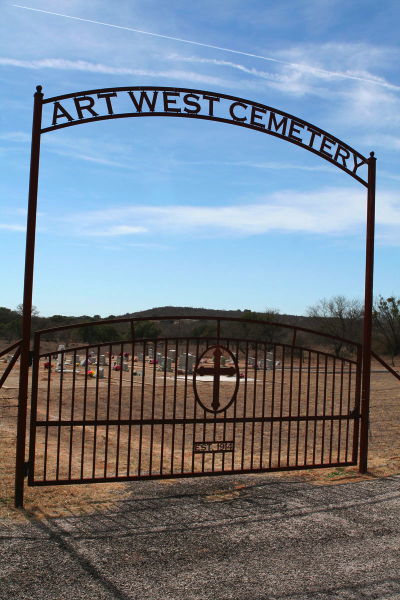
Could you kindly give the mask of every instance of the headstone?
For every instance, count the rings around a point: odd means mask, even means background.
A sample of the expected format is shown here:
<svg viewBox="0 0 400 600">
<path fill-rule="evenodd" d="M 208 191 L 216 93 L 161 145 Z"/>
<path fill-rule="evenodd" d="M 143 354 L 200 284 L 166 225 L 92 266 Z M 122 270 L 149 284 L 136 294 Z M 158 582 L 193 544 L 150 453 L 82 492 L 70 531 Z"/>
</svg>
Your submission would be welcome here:
<svg viewBox="0 0 400 600">
<path fill-rule="evenodd" d="M 105 356 L 106 355 L 99 355 L 99 359 L 98 364 L 100 366 L 104 366 L 106 365 Z"/>
<path fill-rule="evenodd" d="M 176 350 L 174 349 L 169 349 L 167 353 L 168 355 L 172 360 L 173 361 L 175 361 L 176 355 Z"/>
<path fill-rule="evenodd" d="M 267 370 L 273 368 L 273 360 L 269 358 L 267 358 L 264 362 L 264 359 L 259 360 L 258 363 L 259 368 Z"/>
<path fill-rule="evenodd" d="M 97 371 L 97 375 L 98 379 L 103 379 L 104 377 L 104 368 L 98 368 Z"/>
<path fill-rule="evenodd" d="M 189 353 L 189 354 L 184 353 L 179 356 L 178 361 L 178 368 L 190 374 L 193 373 L 194 367 L 196 361 L 196 357 L 193 355 Z"/>
<path fill-rule="evenodd" d="M 61 372 L 62 370 L 63 365 L 64 355 L 61 351 L 64 351 L 65 349 L 65 345 L 59 345 L 57 350 L 58 350 L 57 358 L 57 362 L 55 371 L 57 372 Z"/>
<path fill-rule="evenodd" d="M 127 363 L 125 362 L 123 362 L 122 365 L 122 370 L 126 372 L 127 371 L 129 371 L 129 367 Z"/>
<path fill-rule="evenodd" d="M 220 362 L 221 366 L 225 366 L 226 362 L 226 358 L 223 354 L 220 358 Z"/>
<path fill-rule="evenodd" d="M 172 359 L 169 357 L 161 357 L 160 361 L 159 362 L 159 369 L 162 371 L 172 372 Z"/>
</svg>

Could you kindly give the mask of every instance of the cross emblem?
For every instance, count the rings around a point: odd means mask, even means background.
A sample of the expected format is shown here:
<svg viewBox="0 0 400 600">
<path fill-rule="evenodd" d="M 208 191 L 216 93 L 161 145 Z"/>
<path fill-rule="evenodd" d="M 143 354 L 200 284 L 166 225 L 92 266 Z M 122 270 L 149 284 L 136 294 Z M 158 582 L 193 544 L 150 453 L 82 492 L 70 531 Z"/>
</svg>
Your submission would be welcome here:
<svg viewBox="0 0 400 600">
<path fill-rule="evenodd" d="M 212 367 L 201 366 L 197 368 L 196 374 L 201 376 L 204 375 L 214 375 L 213 386 L 213 399 L 211 405 L 214 411 L 217 411 L 220 405 L 219 393 L 220 391 L 220 379 L 221 375 L 233 376 L 236 372 L 236 367 L 221 367 L 221 359 L 222 353 L 220 347 L 216 346 L 213 354 L 214 358 L 214 366 Z"/>
</svg>

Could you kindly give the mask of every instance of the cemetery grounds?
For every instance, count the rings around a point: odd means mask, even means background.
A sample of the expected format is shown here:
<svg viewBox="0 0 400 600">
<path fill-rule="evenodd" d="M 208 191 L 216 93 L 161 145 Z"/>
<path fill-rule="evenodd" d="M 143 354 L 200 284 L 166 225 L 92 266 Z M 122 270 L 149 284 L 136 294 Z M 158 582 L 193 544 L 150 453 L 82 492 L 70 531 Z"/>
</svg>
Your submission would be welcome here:
<svg viewBox="0 0 400 600">
<path fill-rule="evenodd" d="M 400 473 L 400 382 L 373 360 L 372 364 L 369 454 L 369 469 L 367 475 L 360 475 L 357 466 L 311 469 L 265 473 L 266 477 L 299 477 L 316 485 L 329 485 L 387 476 Z M 134 493 L 135 481 L 121 482 L 62 485 L 39 487 L 25 487 L 25 508 L 29 513 L 56 516 L 88 513 L 109 508 L 115 502 Z M 0 392 L 0 517 L 24 518 L 13 507 L 15 456 L 19 367 L 17 363 Z M 144 468 L 162 467 L 161 460 L 166 468 L 190 470 L 190 462 L 201 464 L 206 471 L 215 466 L 230 468 L 230 456 L 222 454 L 203 454 L 193 455 L 183 450 L 193 445 L 195 430 L 176 427 L 175 432 L 175 450 L 161 455 L 161 432 L 156 428 L 144 427 L 140 442 Z M 111 375 L 98 382 L 98 390 L 108 388 L 110 392 L 109 416 L 128 418 L 128 391 L 133 380 L 133 390 L 144 398 L 144 406 L 150 407 L 154 388 L 154 382 L 159 380 L 158 393 L 162 394 L 174 385 L 173 378 L 164 372 L 160 372 L 158 366 L 146 361 L 145 380 L 130 356 L 127 371 L 108 371 Z M 106 438 L 108 447 L 108 462 L 126 461 L 128 437 L 127 427 L 109 426 L 106 433 L 99 425 L 96 432 L 97 456 L 102 457 Z M 79 452 L 75 453 L 75 457 L 62 450 L 69 445 L 67 430 L 62 432 L 60 441 L 57 428 L 49 428 L 48 454 L 56 453 L 56 446 L 61 444 L 60 460 L 57 468 L 61 479 L 63 474 L 80 471 Z M 193 415 L 194 398 L 191 393 L 191 376 L 178 378 L 178 389 L 168 391 L 176 397 L 175 414 Z M 240 450 L 242 465 L 255 467 L 263 450 L 260 446 L 260 436 L 253 432 L 253 436 L 248 437 Z M 87 396 L 86 416 L 93 415 L 96 409 L 99 419 L 107 409 L 105 404 L 95 400 L 96 379 L 86 382 Z M 42 359 L 39 375 L 39 418 L 43 416 L 45 403 L 40 401 L 41 395 L 45 394 L 49 377 L 57 384 L 58 373 L 46 370 Z M 84 476 L 99 475 L 105 469 L 104 461 L 96 459 L 96 465 L 86 462 Z M 279 449 L 282 454 L 305 453 L 303 440 L 288 449 L 287 445 Z M 231 396 L 233 383 L 221 381 L 221 398 Z M 93 431 L 86 431 L 85 452 L 93 451 Z M 130 452 L 137 453 L 138 436 L 132 435 L 130 442 Z M 243 402 L 242 383 L 236 401 L 239 415 Z M 249 377 L 247 395 L 252 399 L 255 384 Z M 158 402 L 153 409 L 155 418 L 161 417 L 162 404 Z M 297 428 L 297 439 L 304 440 L 304 423 Z M 204 439 L 212 438 L 212 425 L 207 425 L 208 431 L 203 432 Z M 271 370 L 266 372 L 264 384 L 271 385 Z M 65 397 L 63 411 L 69 412 L 72 406 Z M 60 407 L 55 404 L 50 409 L 50 416 L 55 416 Z M 224 432 L 224 440 L 233 436 L 228 425 Z M 166 428 L 164 447 L 172 442 L 167 440 L 171 432 Z M 157 480 L 159 485 L 169 485 L 169 478 Z M 270 453 L 276 457 L 278 437 Z M 68 390 L 68 375 L 64 374 L 64 389 Z M 396 360 L 394 369 L 400 369 L 400 359 Z M 1 362 L 0 375 L 4 370 L 7 363 Z M 245 369 L 245 364 L 239 360 L 240 371 Z M 38 448 L 38 462 L 42 457 L 39 443 Z M 57 467 L 50 461 L 49 471 Z M 310 439 L 315 434 L 312 428 L 309 433 Z M 82 376 L 81 391 L 85 384 Z M 132 370 L 139 373 L 133 377 Z M 256 385 L 263 385 L 261 380 Z M 295 387 L 292 392 L 297 395 Z"/>
</svg>

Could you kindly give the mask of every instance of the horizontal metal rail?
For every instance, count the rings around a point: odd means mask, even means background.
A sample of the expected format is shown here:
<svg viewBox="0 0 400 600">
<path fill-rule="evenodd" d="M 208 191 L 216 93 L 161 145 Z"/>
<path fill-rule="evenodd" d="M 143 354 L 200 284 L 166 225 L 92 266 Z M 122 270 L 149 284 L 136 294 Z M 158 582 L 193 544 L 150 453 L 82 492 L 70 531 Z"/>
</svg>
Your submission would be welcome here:
<svg viewBox="0 0 400 600">
<path fill-rule="evenodd" d="M 352 415 L 334 414 L 332 415 L 317 415 L 281 417 L 239 417 L 235 418 L 231 417 L 221 418 L 215 417 L 211 418 L 159 419 L 120 419 L 112 419 L 108 420 L 104 419 L 92 420 L 58 420 L 36 421 L 36 427 L 59 426 L 78 426 L 135 425 L 177 425 L 196 424 L 241 423 L 285 422 L 298 422 L 315 421 L 346 420 L 357 419 L 360 415 Z"/>
<path fill-rule="evenodd" d="M 43 481 L 37 480 L 32 480 L 28 485 L 35 486 L 62 485 L 78 484 L 101 483 L 120 482 L 138 480 L 154 480 L 199 477 L 219 476 L 228 475 L 257 473 L 274 472 L 284 472 L 296 470 L 302 470 L 351 466 L 356 466 L 358 462 L 350 461 L 344 462 L 333 462 L 321 464 L 305 465 L 298 465 L 288 467 L 284 466 L 268 468 L 240 469 L 233 469 L 221 471 L 213 471 L 189 473 L 169 473 L 167 476 L 154 474 L 150 475 L 134 475 L 130 476 L 106 477 L 76 479 L 69 479 L 47 480 Z"/>
</svg>

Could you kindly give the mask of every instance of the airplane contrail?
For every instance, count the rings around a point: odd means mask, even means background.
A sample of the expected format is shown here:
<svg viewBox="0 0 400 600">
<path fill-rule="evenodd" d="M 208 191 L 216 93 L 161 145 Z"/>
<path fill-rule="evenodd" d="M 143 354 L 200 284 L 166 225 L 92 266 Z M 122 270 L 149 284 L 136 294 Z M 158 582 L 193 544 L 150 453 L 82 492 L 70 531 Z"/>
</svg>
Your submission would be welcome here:
<svg viewBox="0 0 400 600">
<path fill-rule="evenodd" d="M 325 75 L 371 83 L 392 89 L 399 90 L 399 86 L 390 83 L 383 80 L 362 77 L 346 73 L 326 70 L 308 65 L 299 63 L 295 63 L 270 57 L 242 51 L 218 46 L 157 33 L 109 23 L 68 15 L 36 8 L 29 7 L 22 5 L 12 4 L 12 6 L 22 9 L 33 11 L 75 20 L 109 27 L 133 32 L 188 44 L 217 50 L 245 56 L 262 60 L 281 64 L 301 69 L 301 70 Z"/>
</svg>

